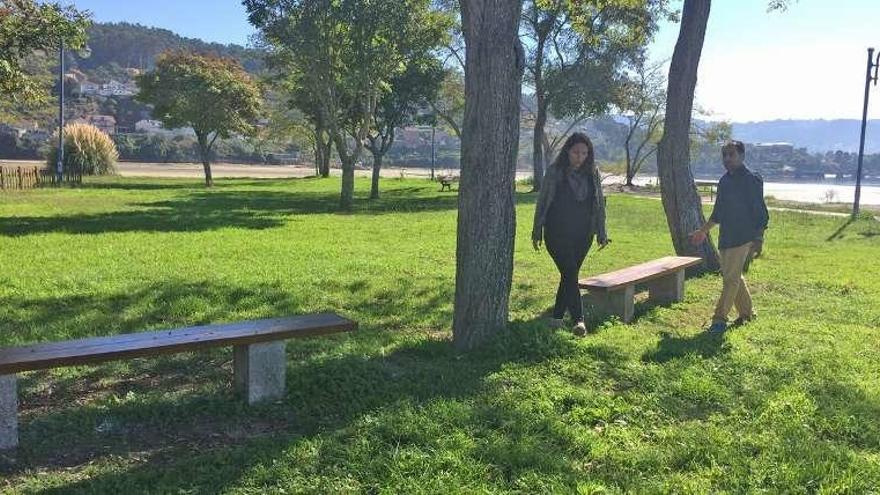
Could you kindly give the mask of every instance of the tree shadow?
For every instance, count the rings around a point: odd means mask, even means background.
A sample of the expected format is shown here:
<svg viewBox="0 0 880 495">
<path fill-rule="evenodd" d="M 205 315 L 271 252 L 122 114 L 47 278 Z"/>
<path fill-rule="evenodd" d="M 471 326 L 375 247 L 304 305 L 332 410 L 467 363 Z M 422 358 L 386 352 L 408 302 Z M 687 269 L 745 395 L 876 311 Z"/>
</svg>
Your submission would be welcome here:
<svg viewBox="0 0 880 495">
<path fill-rule="evenodd" d="M 0 298 L 0 305 L 11 310 L 0 313 L 0 324 L 6 345 L 79 338 L 206 323 L 327 311 L 339 312 L 366 323 L 354 334 L 288 341 L 287 397 L 279 403 L 249 408 L 235 398 L 231 385 L 231 354 L 227 348 L 113 362 L 93 366 L 23 373 L 20 381 L 21 413 L 21 446 L 12 458 L 0 456 L 0 472 L 10 476 L 21 475 L 29 470 L 73 467 L 114 456 L 146 455 L 156 457 L 137 470 L 147 472 L 169 464 L 173 451 L 203 456 L 202 450 L 249 451 L 271 436 L 290 440 L 346 425 L 365 414 L 402 402 L 422 404 L 438 398 L 468 397 L 479 391 L 484 377 L 510 362 L 532 362 L 567 351 L 570 345 L 565 335 L 535 333 L 533 322 L 513 322 L 511 331 L 473 354 L 459 355 L 450 344 L 447 334 L 419 334 L 417 343 L 395 331 L 410 333 L 399 314 L 432 314 L 431 326 L 451 317 L 451 307 L 444 309 L 453 294 L 439 286 L 415 292 L 411 283 L 370 291 L 370 281 L 361 279 L 326 289 L 364 295 L 345 302 L 346 308 L 316 308 L 273 283 L 242 287 L 203 283 L 163 283 L 101 297 L 86 295 L 26 298 L 10 295 Z M 120 475 L 109 480 L 82 482 L 82 490 L 106 489 L 130 475 Z M 194 483 L 216 484 L 215 473 Z M 230 483 L 238 474 L 228 473 Z"/>
<path fill-rule="evenodd" d="M 828 242 L 834 241 L 841 238 L 846 230 L 855 222 L 855 219 L 849 218 L 833 233 L 825 240 Z"/>
<path fill-rule="evenodd" d="M 167 200 L 132 204 L 133 209 L 103 213 L 56 216 L 14 216 L 0 218 L 0 236 L 15 237 L 47 233 L 95 234 L 129 232 L 197 232 L 228 228 L 261 230 L 283 226 L 286 216 L 319 214 L 360 215 L 374 215 L 412 213 L 431 211 L 451 211 L 457 209 L 457 201 L 453 198 L 433 196 L 413 197 L 405 193 L 386 192 L 383 199 L 372 201 L 358 201 L 351 212 L 339 212 L 338 197 L 332 194 L 294 191 L 290 192 L 257 190 L 232 191 L 214 190 L 192 192 Z"/>
<path fill-rule="evenodd" d="M 124 397 L 120 402 L 93 399 L 72 408 L 67 394 L 56 395 L 35 414 L 34 397 L 23 393 L 22 446 L 15 463 L 0 467 L 0 472 L 13 477 L 38 469 L 71 467 L 119 456 L 138 457 L 130 468 L 104 473 L 58 488 L 52 492 L 115 492 L 127 486 L 149 486 L 156 492 L 185 489 L 206 492 L 222 491 L 257 465 L 277 459 L 296 441 L 319 437 L 331 431 L 345 431 L 356 421 L 402 407 L 424 407 L 439 399 L 467 400 L 482 391 L 486 377 L 508 365 L 526 365 L 573 352 L 573 340 L 564 334 L 534 331 L 533 322 L 514 322 L 509 331 L 475 352 L 463 355 L 456 352 L 447 338 L 429 339 L 402 344 L 388 353 L 362 352 L 381 339 L 382 330 L 373 325 L 364 326 L 357 334 L 322 339 L 318 349 L 311 349 L 296 340 L 288 342 L 287 396 L 278 403 L 249 407 L 234 399 L 228 375 L 228 352 L 186 356 L 171 363 L 139 359 L 125 375 L 133 376 L 135 383 L 122 386 L 111 395 Z M 496 405 L 483 405 L 462 420 L 481 424 L 522 414 Z M 518 470 L 565 469 L 560 459 L 536 454 L 519 458 Z M 76 377 L 57 383 L 56 391 L 77 382 Z M 92 378 L 108 377 L 108 368 L 100 366 Z M 331 456 L 333 447 L 327 446 L 317 456 Z M 23 383 L 25 390 L 35 387 L 30 376 Z M 151 388 L 155 393 L 138 400 L 138 396 Z M 340 345 L 362 351 L 339 352 Z M 567 442 L 561 435 L 551 442 Z M 552 446 L 540 445 L 542 453 Z M 387 434 L 406 435 L 398 430 Z M 141 384 L 142 376 L 152 381 Z"/>
</svg>

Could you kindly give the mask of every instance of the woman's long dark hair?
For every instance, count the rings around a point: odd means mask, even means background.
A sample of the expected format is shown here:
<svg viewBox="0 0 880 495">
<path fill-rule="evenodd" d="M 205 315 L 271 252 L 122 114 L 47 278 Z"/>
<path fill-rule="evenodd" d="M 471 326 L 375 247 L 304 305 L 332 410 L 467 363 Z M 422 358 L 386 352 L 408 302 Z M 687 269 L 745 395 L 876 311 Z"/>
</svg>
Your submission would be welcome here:
<svg viewBox="0 0 880 495">
<path fill-rule="evenodd" d="M 594 149 L 592 142 L 587 135 L 581 132 L 575 132 L 568 137 L 559 153 L 553 163 L 561 170 L 565 171 L 569 169 L 571 165 L 569 161 L 569 152 L 574 145 L 582 143 L 587 146 L 589 153 L 585 162 L 578 171 L 582 173 L 592 172 L 595 166 Z"/>
</svg>

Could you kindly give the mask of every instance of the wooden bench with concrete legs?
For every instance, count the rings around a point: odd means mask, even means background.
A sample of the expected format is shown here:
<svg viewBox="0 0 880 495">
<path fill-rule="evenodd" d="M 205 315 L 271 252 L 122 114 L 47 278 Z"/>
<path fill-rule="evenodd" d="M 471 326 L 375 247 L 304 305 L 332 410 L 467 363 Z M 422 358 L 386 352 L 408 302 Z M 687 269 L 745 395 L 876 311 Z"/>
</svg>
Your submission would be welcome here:
<svg viewBox="0 0 880 495">
<path fill-rule="evenodd" d="M 0 348 L 0 450 L 18 446 L 18 416 L 17 373 L 61 367 L 94 364 L 115 360 L 192 351 L 214 347 L 233 346 L 234 387 L 249 404 L 282 398 L 285 392 L 286 361 L 285 340 L 352 331 L 356 330 L 358 323 L 334 314 L 316 314 L 294 317 L 259 320 L 158 331 L 144 332 L 16 347 Z"/>
<path fill-rule="evenodd" d="M 604 274 L 598 275 L 579 281 L 579 287 L 588 291 L 584 298 L 609 314 L 618 317 L 625 323 L 631 322 L 634 316 L 634 304 L 635 294 L 642 288 L 649 290 L 649 300 L 663 304 L 683 301 L 684 295 L 685 269 L 702 263 L 702 259 L 697 257 L 683 257 L 671 256 Z"/>
</svg>

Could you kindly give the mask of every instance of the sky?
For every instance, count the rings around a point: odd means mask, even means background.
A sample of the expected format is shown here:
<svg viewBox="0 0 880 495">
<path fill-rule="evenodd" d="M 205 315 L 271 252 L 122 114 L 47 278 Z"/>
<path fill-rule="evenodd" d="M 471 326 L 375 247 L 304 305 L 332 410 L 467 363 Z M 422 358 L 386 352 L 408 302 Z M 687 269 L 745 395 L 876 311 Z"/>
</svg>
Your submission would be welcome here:
<svg viewBox="0 0 880 495">
<path fill-rule="evenodd" d="M 710 120 L 726 119 L 736 122 L 779 119 L 812 119 L 861 118 L 868 46 L 880 47 L 880 0 L 795 0 L 786 12 L 767 13 L 767 0 L 715 0 L 712 7 L 698 75 L 696 104 L 707 111 Z M 97 21 L 125 21 L 169 29 L 183 36 L 224 43 L 248 44 L 248 38 L 254 31 L 247 21 L 245 10 L 239 0 L 154 0 L 133 2 L 114 0 L 63 0 L 67 4 L 90 10 Z M 678 24 L 664 23 L 650 47 L 651 57 L 657 62 L 671 58 L 678 32 Z M 869 118 L 880 118 L 880 86 L 873 86 L 871 92 L 873 104 L 869 106 Z"/>
</svg>

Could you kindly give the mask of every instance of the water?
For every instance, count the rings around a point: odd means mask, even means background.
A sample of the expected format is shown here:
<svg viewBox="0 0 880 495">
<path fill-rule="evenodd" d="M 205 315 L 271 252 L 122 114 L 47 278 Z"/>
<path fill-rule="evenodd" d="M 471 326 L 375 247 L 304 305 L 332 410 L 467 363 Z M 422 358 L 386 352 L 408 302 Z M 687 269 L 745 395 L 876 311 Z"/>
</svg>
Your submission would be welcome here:
<svg viewBox="0 0 880 495">
<path fill-rule="evenodd" d="M 806 183 L 764 182 L 764 196 L 771 196 L 779 200 L 821 204 L 828 203 L 850 203 L 854 201 L 855 188 L 854 184 L 842 184 L 830 181 L 823 183 Z M 880 205 L 880 186 L 874 184 L 868 185 L 862 184 L 860 204 L 874 206 Z M 635 184 L 642 185 L 649 183 L 657 184 L 657 177 L 636 177 Z"/>
</svg>

